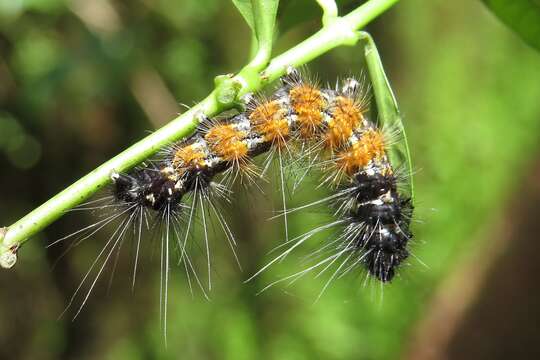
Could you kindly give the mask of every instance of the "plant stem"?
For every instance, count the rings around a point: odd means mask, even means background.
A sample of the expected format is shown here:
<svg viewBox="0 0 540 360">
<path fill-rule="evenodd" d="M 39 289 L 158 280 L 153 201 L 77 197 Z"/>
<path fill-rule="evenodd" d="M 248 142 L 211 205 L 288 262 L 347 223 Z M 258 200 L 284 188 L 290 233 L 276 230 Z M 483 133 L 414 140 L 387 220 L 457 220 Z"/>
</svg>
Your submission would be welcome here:
<svg viewBox="0 0 540 360">
<path fill-rule="evenodd" d="M 338 16 L 338 9 L 335 0 L 317 0 L 318 4 L 322 8 L 323 12 L 322 22 L 323 26 L 326 26 Z"/>
<path fill-rule="evenodd" d="M 130 147 L 77 181 L 25 216 L 9 227 L 5 233 L 0 232 L 0 267 L 11 267 L 15 262 L 14 257 L 19 247 L 32 236 L 62 216 L 64 212 L 83 202 L 110 181 L 110 175 L 114 172 L 123 172 L 143 161 L 166 145 L 186 137 L 195 131 L 199 121 L 197 115 L 203 113 L 210 118 L 235 105 L 233 101 L 222 101 L 223 94 L 234 94 L 236 99 L 249 92 L 257 91 L 267 84 L 283 75 L 289 66 L 300 66 L 336 47 L 344 45 L 354 45 L 359 39 L 358 30 L 399 1 L 400 0 L 370 0 L 344 17 L 339 17 L 325 25 L 322 29 L 293 48 L 274 58 L 262 73 L 255 73 L 247 66 L 235 76 L 218 84 L 213 92 L 198 104 L 163 127 Z"/>
</svg>

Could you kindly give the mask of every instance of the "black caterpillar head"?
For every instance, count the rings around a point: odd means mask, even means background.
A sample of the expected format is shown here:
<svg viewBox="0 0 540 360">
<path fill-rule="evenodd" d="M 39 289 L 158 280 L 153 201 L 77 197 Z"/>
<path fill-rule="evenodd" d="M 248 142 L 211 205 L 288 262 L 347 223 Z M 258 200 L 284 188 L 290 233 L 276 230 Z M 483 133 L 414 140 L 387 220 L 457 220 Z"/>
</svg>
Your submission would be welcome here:
<svg viewBox="0 0 540 360">
<path fill-rule="evenodd" d="M 140 206 L 158 211 L 168 208 L 170 210 L 175 210 L 180 207 L 182 192 L 177 189 L 176 182 L 172 181 L 162 173 L 154 169 L 145 168 L 135 170 L 129 174 L 114 174 L 112 177 L 114 183 L 113 194 L 117 200 L 131 204 L 136 204 Z"/>
</svg>

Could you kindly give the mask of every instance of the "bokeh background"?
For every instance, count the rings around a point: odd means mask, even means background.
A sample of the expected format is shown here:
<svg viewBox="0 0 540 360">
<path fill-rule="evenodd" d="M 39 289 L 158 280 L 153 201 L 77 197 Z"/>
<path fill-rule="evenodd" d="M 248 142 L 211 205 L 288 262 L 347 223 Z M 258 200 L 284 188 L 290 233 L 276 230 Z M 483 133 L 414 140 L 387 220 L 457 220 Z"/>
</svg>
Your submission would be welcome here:
<svg viewBox="0 0 540 360">
<path fill-rule="evenodd" d="M 105 230 L 63 255 L 70 242 L 46 249 L 45 245 L 95 221 L 99 214 L 72 212 L 29 241 L 20 252 L 20 260 L 13 270 L 0 272 L 0 359 L 482 359 L 535 358 L 539 356 L 540 293 L 537 278 L 540 272 L 539 222 L 540 204 L 540 55 L 524 44 L 477 1 L 411 0 L 402 2 L 368 26 L 376 40 L 404 115 L 415 168 L 416 206 L 414 256 L 393 283 L 382 290 L 360 272 L 333 282 L 318 302 L 313 303 L 329 277 L 307 276 L 290 286 L 282 283 L 256 296 L 267 283 L 302 269 L 301 257 L 332 237 L 332 233 L 323 234 L 257 279 L 244 285 L 243 280 L 272 258 L 267 253 L 284 239 L 281 220 L 266 221 L 280 206 L 276 171 L 262 187 L 265 193 L 237 188 L 234 204 L 224 211 L 239 242 L 237 251 L 244 270 L 239 270 L 221 232 L 211 237 L 213 288 L 207 301 L 196 287 L 191 294 L 181 268 L 174 268 L 170 280 L 168 346 L 164 346 L 159 313 L 159 249 L 149 243 L 143 254 L 135 290 L 130 289 L 133 252 L 125 245 L 110 283 L 111 268 L 104 273 L 79 317 L 73 322 L 74 309 L 59 318 L 84 274 L 111 233 Z M 215 75 L 237 71 L 247 60 L 250 34 L 231 2 L 217 0 L 0 0 L 0 224 L 8 225 L 98 165 L 164 123 L 210 92 Z M 282 1 L 276 53 L 282 52 L 316 31 L 320 26 L 314 1 Z M 338 76 L 361 73 L 362 67 L 360 48 L 338 48 L 308 65 L 322 81 L 333 83 Z M 319 208 L 290 217 L 291 235 L 297 235 L 331 219 L 329 212 Z M 319 178 L 315 173 L 290 200 L 290 207 L 325 197 L 325 191 L 314 188 Z M 193 249 L 192 257 L 204 266 L 204 251 Z M 359 4 L 347 0 L 340 5 L 344 13 Z"/>
</svg>

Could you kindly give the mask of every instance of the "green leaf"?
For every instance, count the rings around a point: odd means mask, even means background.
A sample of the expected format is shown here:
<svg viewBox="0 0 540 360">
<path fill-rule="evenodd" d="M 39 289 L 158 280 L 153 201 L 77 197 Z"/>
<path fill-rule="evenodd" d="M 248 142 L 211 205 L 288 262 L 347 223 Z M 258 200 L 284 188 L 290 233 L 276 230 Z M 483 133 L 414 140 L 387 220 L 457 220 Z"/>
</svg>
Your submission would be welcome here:
<svg viewBox="0 0 540 360">
<path fill-rule="evenodd" d="M 249 66 L 259 72 L 268 62 L 270 58 L 272 49 L 277 11 L 279 4 L 279 0 L 233 0 L 233 2 L 244 18 L 250 27 L 254 36 L 252 43 L 251 53 L 255 53 Z"/>
<path fill-rule="evenodd" d="M 279 0 L 232 0 L 233 3 L 239 11 L 255 35 L 259 43 L 264 42 L 268 40 L 272 41 L 278 6 L 279 4 Z"/>
<path fill-rule="evenodd" d="M 408 173 L 408 190 L 411 197 L 414 201 L 414 192 L 412 176 L 412 166 L 407 139 L 398 105 L 390 84 L 385 73 L 377 48 L 371 36 L 365 32 L 361 32 L 361 38 L 365 41 L 364 52 L 377 109 L 378 121 L 381 126 L 387 126 L 392 129 L 397 129 L 401 135 L 399 140 L 391 147 L 388 154 L 392 165 L 397 166 L 405 166 Z"/>
<path fill-rule="evenodd" d="M 538 50 L 540 50 L 540 0 L 482 0 L 489 9 L 504 23 L 513 30 L 527 43 Z"/>
<path fill-rule="evenodd" d="M 255 33 L 254 21 L 253 22 L 254 17 L 252 5 L 252 1 L 250 0 L 232 0 L 233 3 L 241 14 L 246 22 L 254 33 Z"/>
<path fill-rule="evenodd" d="M 264 47 L 269 49 L 273 48 L 272 47 L 277 11 L 279 4 L 279 0 L 252 0 L 253 12 L 256 36 L 259 44 L 259 49 Z"/>
</svg>

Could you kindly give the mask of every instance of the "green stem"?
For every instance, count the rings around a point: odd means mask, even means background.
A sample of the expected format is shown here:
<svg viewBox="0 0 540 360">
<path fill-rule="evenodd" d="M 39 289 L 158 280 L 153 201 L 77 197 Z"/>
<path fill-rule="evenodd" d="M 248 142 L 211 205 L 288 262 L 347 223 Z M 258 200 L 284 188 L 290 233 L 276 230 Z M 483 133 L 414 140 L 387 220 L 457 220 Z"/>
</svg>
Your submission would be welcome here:
<svg viewBox="0 0 540 360">
<path fill-rule="evenodd" d="M 83 202 L 109 182 L 111 173 L 126 171 L 158 151 L 166 145 L 186 137 L 195 131 L 198 124 L 197 114 L 203 113 L 207 116 L 211 117 L 235 105 L 234 101 L 230 101 L 231 98 L 237 99 L 244 94 L 258 91 L 268 83 L 282 76 L 289 66 L 300 66 L 336 47 L 344 45 L 353 45 L 360 39 L 357 31 L 400 0 L 371 0 L 345 16 L 336 18 L 319 31 L 296 46 L 274 58 L 260 75 L 247 66 L 235 76 L 223 81 L 217 82 L 216 89 L 201 102 L 163 127 L 103 164 L 7 228 L 7 233 L 0 232 L 0 266 L 5 267 L 13 266 L 17 249 L 32 236 L 62 216 L 66 211 Z"/>
<path fill-rule="evenodd" d="M 319 5 L 323 10 L 323 14 L 322 21 L 323 26 L 329 25 L 331 21 L 332 21 L 338 17 L 338 9 L 335 0 L 317 0 L 317 1 Z"/>
</svg>

